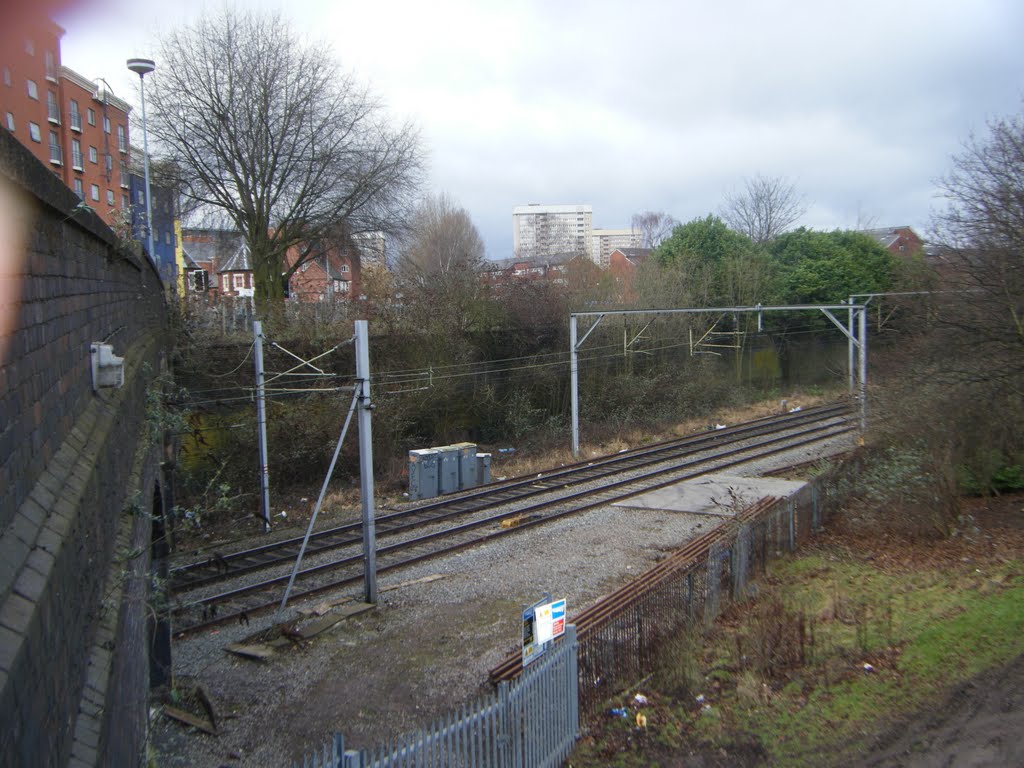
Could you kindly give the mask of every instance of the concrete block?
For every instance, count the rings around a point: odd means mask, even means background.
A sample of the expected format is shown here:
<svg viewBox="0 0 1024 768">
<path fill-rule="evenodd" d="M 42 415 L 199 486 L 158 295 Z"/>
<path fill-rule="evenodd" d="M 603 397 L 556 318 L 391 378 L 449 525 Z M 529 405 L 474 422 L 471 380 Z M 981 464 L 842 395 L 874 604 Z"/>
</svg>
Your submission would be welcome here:
<svg viewBox="0 0 1024 768">
<path fill-rule="evenodd" d="M 47 516 L 47 511 L 33 499 L 26 499 L 21 506 L 19 511 L 27 518 L 31 521 L 33 525 L 37 528 L 42 526 Z"/>
<path fill-rule="evenodd" d="M 0 626 L 0 669 L 8 672 L 12 670 L 24 640 L 23 636 L 8 628 Z M 4 690 L 1 686 L 0 690 Z"/>
<path fill-rule="evenodd" d="M 42 550 L 55 558 L 59 555 L 63 547 L 63 539 L 60 534 L 48 526 L 44 526 L 40 532 L 36 542 L 36 548 Z"/>
<path fill-rule="evenodd" d="M 25 514 L 19 511 L 8 525 L 4 533 L 5 537 L 12 535 L 18 538 L 30 548 L 34 545 L 38 533 L 39 527 L 32 522 Z"/>
<path fill-rule="evenodd" d="M 45 577 L 48 577 L 52 570 L 55 563 L 55 558 L 47 551 L 42 549 L 37 546 L 29 554 L 25 562 L 26 567 L 31 567 Z"/>
<path fill-rule="evenodd" d="M 0 539 L 0 595 L 15 581 L 18 572 L 29 555 L 30 549 L 23 541 L 12 535 L 3 535 Z"/>
<path fill-rule="evenodd" d="M 35 609 L 35 604 L 16 594 L 10 594 L 0 609 L 0 624 L 24 636 L 28 635 L 29 630 Z"/>
<path fill-rule="evenodd" d="M 46 584 L 46 580 L 44 576 L 36 571 L 32 568 L 26 565 L 19 574 L 14 584 L 13 589 L 14 592 L 29 601 L 34 603 L 38 602 L 45 590 Z"/>
</svg>

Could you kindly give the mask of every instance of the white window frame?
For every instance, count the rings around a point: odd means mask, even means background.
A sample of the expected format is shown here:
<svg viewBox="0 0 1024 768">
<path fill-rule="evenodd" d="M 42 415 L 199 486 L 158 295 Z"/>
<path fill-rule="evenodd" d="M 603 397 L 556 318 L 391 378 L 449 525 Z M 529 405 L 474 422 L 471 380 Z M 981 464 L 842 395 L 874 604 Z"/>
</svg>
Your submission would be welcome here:
<svg viewBox="0 0 1024 768">
<path fill-rule="evenodd" d="M 235 290 L 245 289 L 245 277 L 244 273 L 233 273 L 233 285 Z"/>
<path fill-rule="evenodd" d="M 37 143 L 41 143 L 41 130 L 39 125 L 33 122 L 29 122 L 29 132 L 31 140 Z"/>
<path fill-rule="evenodd" d="M 14 132 L 15 130 L 15 122 L 13 113 L 7 111 L 6 116 L 6 126 L 9 131 Z"/>
<path fill-rule="evenodd" d="M 99 186 L 96 184 L 90 184 L 90 196 L 93 201 L 100 201 Z"/>
<path fill-rule="evenodd" d="M 107 204 L 110 206 L 114 206 L 114 201 L 115 199 L 113 190 L 107 189 L 106 192 Z"/>
<path fill-rule="evenodd" d="M 84 186 L 83 182 L 81 178 L 74 178 L 73 181 L 73 188 L 75 192 L 80 198 L 84 200 Z"/>
<path fill-rule="evenodd" d="M 26 79 L 26 83 L 27 91 L 29 98 L 33 99 L 38 101 L 38 85 L 34 80 L 30 79 Z"/>
<path fill-rule="evenodd" d="M 82 132 L 82 117 L 78 101 L 74 99 L 69 99 L 69 122 L 71 130 Z"/>
</svg>

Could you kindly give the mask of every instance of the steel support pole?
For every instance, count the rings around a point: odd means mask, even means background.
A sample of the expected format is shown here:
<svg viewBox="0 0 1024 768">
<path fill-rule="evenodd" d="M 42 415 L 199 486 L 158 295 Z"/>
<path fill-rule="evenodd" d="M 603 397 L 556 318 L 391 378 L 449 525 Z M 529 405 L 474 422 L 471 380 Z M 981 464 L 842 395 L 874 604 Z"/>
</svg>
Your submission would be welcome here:
<svg viewBox="0 0 1024 768">
<path fill-rule="evenodd" d="M 150 179 L 148 149 L 148 136 L 144 87 L 144 73 L 140 72 L 140 85 L 144 146 L 144 175 L 146 199 L 146 217 L 147 239 L 150 260 L 156 264 L 162 279 L 164 275 L 160 267 L 160 263 L 154 251 L 154 245 L 152 221 L 152 202 L 150 186 Z"/>
<path fill-rule="evenodd" d="M 363 553 L 365 586 L 365 602 L 376 605 L 378 598 L 376 571 L 376 555 L 371 415 L 373 407 L 370 396 L 370 375 L 368 329 L 367 320 L 355 320 L 356 369 L 357 385 L 359 393 L 358 415 L 361 489 L 362 503 Z"/>
<path fill-rule="evenodd" d="M 862 434 L 867 428 L 867 342 L 867 309 L 866 305 L 860 310 L 859 317 L 859 369 L 860 401 L 860 417 Z"/>
<path fill-rule="evenodd" d="M 570 315 L 570 369 L 571 391 L 571 428 L 572 432 L 571 439 L 573 457 L 579 457 L 579 413 L 578 384 L 577 319 L 575 315 Z"/>
<path fill-rule="evenodd" d="M 262 325 L 260 321 L 253 321 L 254 339 L 254 351 L 257 393 L 256 399 L 257 406 L 258 447 L 260 470 L 261 496 L 261 504 L 264 532 L 269 532 L 270 528 L 269 478 L 266 421 Z"/>
<path fill-rule="evenodd" d="M 855 353 L 855 347 L 853 339 L 855 335 L 854 318 L 854 311 L 852 307 L 854 300 L 851 296 L 848 300 L 851 307 L 848 311 L 848 375 L 849 395 L 852 399 L 855 393 L 856 362 Z"/>
</svg>

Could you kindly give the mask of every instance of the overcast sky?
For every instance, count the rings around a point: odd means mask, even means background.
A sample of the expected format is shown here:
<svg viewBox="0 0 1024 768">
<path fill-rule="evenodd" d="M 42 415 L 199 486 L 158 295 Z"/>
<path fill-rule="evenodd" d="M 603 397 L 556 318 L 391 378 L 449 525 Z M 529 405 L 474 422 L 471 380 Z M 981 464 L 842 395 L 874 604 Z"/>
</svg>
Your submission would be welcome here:
<svg viewBox="0 0 1024 768">
<path fill-rule="evenodd" d="M 331 44 L 341 65 L 372 86 L 398 121 L 409 117 L 419 125 L 430 160 L 429 191 L 444 191 L 466 208 L 484 238 L 490 259 L 512 255 L 512 206 L 530 203 L 591 203 L 596 227 L 625 227 L 637 210 L 664 210 L 684 222 L 719 210 L 725 195 L 755 173 L 786 178 L 805 196 L 809 209 L 802 223 L 816 228 L 854 227 L 860 221 L 880 226 L 908 224 L 926 234 L 931 210 L 939 206 L 934 184 L 971 130 L 984 135 L 987 120 L 1024 111 L 1024 4 L 1018 0 L 803 2 L 727 0 L 530 1 L 417 0 L 263 0 L 243 4 L 279 9 L 300 33 Z M 137 78 L 124 68 L 129 56 L 153 57 L 158 34 L 219 5 L 191 0 L 142 4 L 138 0 L 95 0 L 55 14 L 64 29 L 62 63 L 90 78 L 106 77 L 116 93 L 136 102 Z"/>
</svg>

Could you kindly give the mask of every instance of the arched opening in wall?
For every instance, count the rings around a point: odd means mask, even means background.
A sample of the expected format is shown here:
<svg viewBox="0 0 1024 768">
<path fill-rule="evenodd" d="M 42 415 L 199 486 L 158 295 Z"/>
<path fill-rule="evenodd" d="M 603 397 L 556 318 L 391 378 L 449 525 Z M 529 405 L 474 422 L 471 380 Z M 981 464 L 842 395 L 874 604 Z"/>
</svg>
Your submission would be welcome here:
<svg viewBox="0 0 1024 768">
<path fill-rule="evenodd" d="M 168 545 L 164 498 L 161 483 L 157 482 L 154 486 L 151 515 L 151 543 L 150 600 L 155 609 L 149 614 L 147 627 L 149 642 L 150 676 L 150 687 L 155 688 L 170 685 L 172 680 L 171 636 L 168 603 L 167 598 L 169 545 Z"/>
</svg>

